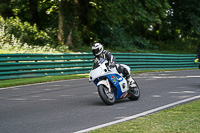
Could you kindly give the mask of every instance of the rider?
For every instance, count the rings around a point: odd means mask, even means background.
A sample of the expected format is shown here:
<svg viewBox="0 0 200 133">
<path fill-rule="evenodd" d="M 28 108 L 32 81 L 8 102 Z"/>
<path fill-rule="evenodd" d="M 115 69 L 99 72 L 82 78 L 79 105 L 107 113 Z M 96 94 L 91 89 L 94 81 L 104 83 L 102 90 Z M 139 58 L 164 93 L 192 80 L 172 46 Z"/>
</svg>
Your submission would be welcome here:
<svg viewBox="0 0 200 133">
<path fill-rule="evenodd" d="M 100 62 L 100 58 L 102 58 L 108 61 L 109 63 L 109 65 L 112 69 L 112 67 L 116 67 L 116 68 L 118 72 L 123 74 L 123 75 L 127 80 L 131 88 L 132 87 L 136 87 L 135 81 L 133 80 L 128 71 L 126 68 L 116 62 L 116 58 L 108 51 L 103 49 L 103 47 L 101 43 L 94 43 L 92 47 L 92 51 L 94 56 L 95 56 L 93 60 L 93 65 L 94 65 Z"/>
</svg>

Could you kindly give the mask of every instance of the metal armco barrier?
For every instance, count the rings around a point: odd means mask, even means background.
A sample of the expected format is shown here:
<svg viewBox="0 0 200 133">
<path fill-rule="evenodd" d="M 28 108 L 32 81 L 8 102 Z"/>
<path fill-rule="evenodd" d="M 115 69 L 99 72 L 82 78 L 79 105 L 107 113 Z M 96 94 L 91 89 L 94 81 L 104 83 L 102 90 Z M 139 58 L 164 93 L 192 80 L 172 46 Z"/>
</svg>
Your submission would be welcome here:
<svg viewBox="0 0 200 133">
<path fill-rule="evenodd" d="M 93 55 L 90 53 L 67 53 L 65 54 L 0 54 L 0 80 L 5 79 L 23 78 L 30 77 L 48 76 L 61 75 L 78 74 L 89 73 L 89 71 L 92 67 L 92 63 Z M 112 53 L 116 58 L 118 63 L 123 64 L 130 66 L 132 71 L 137 70 L 149 70 L 172 69 L 194 68 L 198 68 L 200 64 L 194 64 L 194 60 L 197 55 L 191 54 L 163 54 L 141 53 Z"/>
</svg>

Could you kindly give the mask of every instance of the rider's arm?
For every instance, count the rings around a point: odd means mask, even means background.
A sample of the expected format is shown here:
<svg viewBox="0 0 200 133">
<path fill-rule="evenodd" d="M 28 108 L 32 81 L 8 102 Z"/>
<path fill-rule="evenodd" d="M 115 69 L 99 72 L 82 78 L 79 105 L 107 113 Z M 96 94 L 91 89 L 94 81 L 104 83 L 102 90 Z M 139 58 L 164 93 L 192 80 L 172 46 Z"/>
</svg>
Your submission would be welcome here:
<svg viewBox="0 0 200 133">
<path fill-rule="evenodd" d="M 107 61 L 108 59 L 110 66 L 111 64 L 114 65 L 116 64 L 116 59 L 109 51 L 105 50 L 105 56 L 107 57 Z"/>
<path fill-rule="evenodd" d="M 99 61 L 97 57 L 96 56 L 93 60 L 93 69 L 97 68 L 99 64 Z"/>
</svg>

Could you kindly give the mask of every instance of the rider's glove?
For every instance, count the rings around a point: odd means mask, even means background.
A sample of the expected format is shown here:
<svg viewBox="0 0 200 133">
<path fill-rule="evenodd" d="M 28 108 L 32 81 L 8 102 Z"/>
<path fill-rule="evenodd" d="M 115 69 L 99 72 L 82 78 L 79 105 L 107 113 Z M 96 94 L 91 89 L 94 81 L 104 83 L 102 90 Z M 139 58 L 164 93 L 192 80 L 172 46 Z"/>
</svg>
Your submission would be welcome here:
<svg viewBox="0 0 200 133">
<path fill-rule="evenodd" d="M 194 62 L 197 63 L 198 63 L 199 59 L 195 59 Z"/>
</svg>

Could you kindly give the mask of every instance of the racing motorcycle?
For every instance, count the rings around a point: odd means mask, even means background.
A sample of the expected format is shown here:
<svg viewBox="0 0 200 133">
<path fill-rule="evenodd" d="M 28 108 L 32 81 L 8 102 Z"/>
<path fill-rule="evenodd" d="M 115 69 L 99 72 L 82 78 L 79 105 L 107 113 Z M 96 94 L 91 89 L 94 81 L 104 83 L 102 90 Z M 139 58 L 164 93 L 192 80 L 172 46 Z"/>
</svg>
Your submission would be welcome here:
<svg viewBox="0 0 200 133">
<path fill-rule="evenodd" d="M 93 82 L 97 87 L 99 96 L 105 104 L 110 105 L 114 104 L 116 100 L 127 98 L 131 100 L 138 100 L 138 99 L 140 96 L 140 90 L 138 85 L 135 80 L 135 83 L 136 87 L 131 88 L 124 76 L 123 78 L 123 74 L 118 73 L 116 67 L 109 67 L 109 65 L 108 61 L 101 58 L 99 62 L 95 65 L 93 65 L 93 67 L 89 74 L 89 82 Z M 126 65 L 122 64 L 120 65 L 122 65 L 127 69 L 130 74 L 130 67 Z"/>
</svg>

